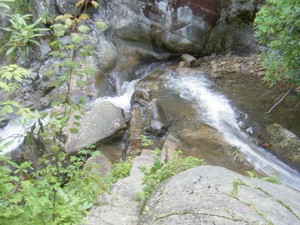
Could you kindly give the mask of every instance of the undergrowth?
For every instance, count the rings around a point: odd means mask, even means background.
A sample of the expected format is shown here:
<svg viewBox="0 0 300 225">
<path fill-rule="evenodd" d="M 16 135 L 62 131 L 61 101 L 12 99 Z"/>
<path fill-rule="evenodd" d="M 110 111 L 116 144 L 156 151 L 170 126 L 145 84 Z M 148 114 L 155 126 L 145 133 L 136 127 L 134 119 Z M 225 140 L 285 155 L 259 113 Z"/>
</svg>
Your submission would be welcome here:
<svg viewBox="0 0 300 225">
<path fill-rule="evenodd" d="M 281 184 L 281 182 L 280 177 L 276 176 L 277 175 L 265 176 L 258 176 L 254 173 L 250 171 L 247 171 L 247 175 L 252 178 L 257 178 L 268 182 L 277 184 Z"/>
<path fill-rule="evenodd" d="M 177 174 L 190 168 L 196 167 L 202 165 L 204 161 L 194 157 L 185 157 L 182 155 L 182 151 L 175 151 L 172 155 L 171 160 L 166 163 L 162 163 L 160 157 L 160 150 L 154 150 L 155 159 L 154 163 L 151 168 L 147 169 L 146 167 L 140 167 L 140 169 L 144 174 L 143 182 L 144 188 L 136 197 L 137 200 L 141 201 L 141 213 L 144 209 L 145 205 L 153 191 L 157 186 L 157 185 L 171 177 Z"/>
<path fill-rule="evenodd" d="M 113 183 L 122 178 L 128 176 L 132 165 L 132 159 L 121 161 L 113 166 L 111 174 L 101 178 L 92 171 L 93 165 L 89 166 L 85 166 L 85 162 L 88 157 L 97 155 L 100 152 L 95 152 L 89 149 L 84 149 L 79 151 L 78 155 L 69 158 L 65 153 L 61 152 L 56 156 L 48 156 L 41 160 L 42 169 L 36 170 L 32 167 L 30 162 L 24 162 L 20 164 L 15 163 L 10 158 L 0 155 L 0 225 L 38 225 L 45 224 L 49 225 L 64 224 L 78 224 L 100 194 L 108 191 Z M 67 167 L 61 166 L 67 161 L 69 162 Z"/>
</svg>

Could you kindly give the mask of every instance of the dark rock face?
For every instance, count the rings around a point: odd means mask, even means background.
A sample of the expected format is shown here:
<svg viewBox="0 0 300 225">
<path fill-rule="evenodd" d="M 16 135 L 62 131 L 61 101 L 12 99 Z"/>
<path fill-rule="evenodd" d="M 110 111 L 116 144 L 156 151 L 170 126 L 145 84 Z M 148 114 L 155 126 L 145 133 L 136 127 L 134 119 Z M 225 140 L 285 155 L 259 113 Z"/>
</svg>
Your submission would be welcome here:
<svg viewBox="0 0 300 225">
<path fill-rule="evenodd" d="M 253 44 L 253 35 L 252 24 L 255 13 L 257 10 L 257 2 L 253 0 L 249 1 L 239 0 L 229 0 L 225 1 L 215 0 L 210 1 L 206 0 L 201 2 L 194 0 L 160 1 L 147 0 L 133 2 L 124 0 L 122 1 L 113 1 L 106 7 L 110 13 L 110 21 L 113 29 L 119 37 L 142 42 L 147 41 L 157 48 L 166 49 L 174 53 L 191 53 L 199 55 L 205 55 L 213 52 L 232 51 L 250 51 Z"/>
<path fill-rule="evenodd" d="M 222 4 L 220 0 L 204 0 L 200 2 L 196 0 L 170 0 L 172 1 L 167 1 L 167 6 L 168 7 L 175 12 L 177 12 L 178 8 L 187 6 L 191 8 L 193 15 L 197 16 L 202 17 L 207 21 L 211 22 L 212 23 L 216 22 L 220 17 L 220 12 L 222 8 Z M 154 2 L 166 2 L 166 1 L 160 1 L 146 0 L 147 3 L 150 3 L 151 7 L 157 8 L 157 3 Z M 155 9 L 151 11 L 155 14 Z M 147 13 L 147 11 L 144 12 Z"/>
<path fill-rule="evenodd" d="M 103 0 L 99 2 L 100 8 L 91 15 L 95 21 L 100 20 L 108 22 L 114 38 L 114 44 L 118 47 L 120 42 L 129 46 L 143 58 L 163 58 L 168 56 L 161 53 L 171 52 L 174 53 L 189 53 L 197 55 L 208 55 L 214 52 L 235 51 L 252 51 L 254 42 L 252 24 L 254 16 L 260 4 L 260 0 L 204 0 L 200 1 L 194 0 L 145 0 L 141 1 L 133 0 L 117 0 L 105 1 Z M 34 0 L 33 4 L 38 16 L 45 14 L 55 15 L 67 13 L 76 16 L 80 15 L 81 7 L 75 7 L 77 0 L 67 0 L 63 1 L 51 0 L 38 1 Z"/>
</svg>

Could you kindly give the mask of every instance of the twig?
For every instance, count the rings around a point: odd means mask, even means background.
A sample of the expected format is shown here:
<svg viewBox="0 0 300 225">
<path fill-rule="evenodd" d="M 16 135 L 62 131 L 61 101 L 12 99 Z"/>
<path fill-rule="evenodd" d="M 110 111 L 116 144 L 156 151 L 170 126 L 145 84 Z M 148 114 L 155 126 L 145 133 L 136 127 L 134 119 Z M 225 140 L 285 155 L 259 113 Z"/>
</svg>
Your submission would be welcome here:
<svg viewBox="0 0 300 225">
<path fill-rule="evenodd" d="M 273 89 L 262 94 L 259 96 L 261 97 L 270 93 L 274 91 L 276 88 L 273 88 Z"/>
<path fill-rule="evenodd" d="M 267 114 L 271 113 L 274 108 L 282 102 L 287 95 L 291 92 L 294 87 L 293 85 L 278 101 L 272 106 L 268 112 L 265 113 Z"/>
<path fill-rule="evenodd" d="M 300 107 L 300 100 L 295 106 L 287 110 L 290 111 L 296 109 L 299 105 Z"/>
</svg>

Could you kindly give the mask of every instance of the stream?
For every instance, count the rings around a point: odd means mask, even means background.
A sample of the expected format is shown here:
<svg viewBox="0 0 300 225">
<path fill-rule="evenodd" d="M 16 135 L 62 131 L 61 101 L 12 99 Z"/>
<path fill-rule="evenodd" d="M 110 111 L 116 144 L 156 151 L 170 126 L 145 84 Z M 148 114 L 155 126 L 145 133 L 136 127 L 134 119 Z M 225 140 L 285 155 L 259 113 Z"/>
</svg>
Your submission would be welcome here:
<svg viewBox="0 0 300 225">
<path fill-rule="evenodd" d="M 216 129 L 230 145 L 236 147 L 246 158 L 249 163 L 253 165 L 258 172 L 268 175 L 275 175 L 280 177 L 281 182 L 295 189 L 300 190 L 300 173 L 282 162 L 264 149 L 257 146 L 238 125 L 236 110 L 228 98 L 214 89 L 215 84 L 203 74 L 195 76 L 178 76 L 171 73 L 164 73 L 164 86 L 168 89 L 179 94 L 181 98 L 191 103 L 199 114 L 199 119 L 203 122 Z M 161 68 L 161 64 L 154 63 L 140 68 L 136 73 L 136 79 L 131 81 L 119 82 L 119 86 L 117 90 L 116 96 L 112 97 L 108 96 L 98 98 L 93 101 L 109 101 L 121 108 L 126 112 L 130 112 L 131 102 L 131 98 L 134 92 L 134 87 L 138 82 L 151 73 L 154 69 Z M 8 142 L 14 142 L 10 146 L 5 149 L 3 153 L 9 152 L 17 148 L 23 143 L 25 129 L 19 124 L 10 123 L 5 127 L 0 129 L 0 136 Z M 93 102 L 88 106 L 90 107 Z"/>
<path fill-rule="evenodd" d="M 168 80 L 167 86 L 175 91 L 179 92 L 181 97 L 190 101 L 193 102 L 194 106 L 198 110 L 202 120 L 219 131 L 227 142 L 233 146 L 237 147 L 245 156 L 249 163 L 250 163 L 254 166 L 256 170 L 267 175 L 277 175 L 283 183 L 300 191 L 300 173 L 282 162 L 264 149 L 259 147 L 247 137 L 247 134 L 240 130 L 238 125 L 237 116 L 233 107 L 228 99 L 224 95 L 212 90 L 213 83 L 203 75 L 201 76 L 170 76 Z"/>
</svg>

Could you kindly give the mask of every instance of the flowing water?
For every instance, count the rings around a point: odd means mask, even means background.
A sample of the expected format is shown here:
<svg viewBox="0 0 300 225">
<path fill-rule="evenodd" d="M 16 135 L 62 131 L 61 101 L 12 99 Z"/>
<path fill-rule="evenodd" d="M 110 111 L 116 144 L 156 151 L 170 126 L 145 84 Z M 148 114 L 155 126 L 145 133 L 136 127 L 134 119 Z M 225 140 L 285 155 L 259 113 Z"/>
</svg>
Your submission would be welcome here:
<svg viewBox="0 0 300 225">
<path fill-rule="evenodd" d="M 134 87 L 136 83 L 137 83 L 152 72 L 155 68 L 155 70 L 160 67 L 164 65 L 160 63 L 153 63 L 145 66 L 141 66 L 135 73 L 135 76 L 133 76 L 137 78 L 131 81 L 126 81 L 122 83 L 117 80 L 119 79 L 116 79 L 116 96 L 110 97 L 112 96 L 99 97 L 101 98 L 96 99 L 96 101 L 108 101 L 112 103 L 116 106 L 122 108 L 125 112 L 129 112 L 131 105 L 131 98 L 134 92 Z M 116 77 L 120 77 L 122 75 L 117 73 Z"/>
<path fill-rule="evenodd" d="M 116 80 L 116 89 L 117 91 L 116 96 L 112 97 L 108 96 L 99 98 L 94 101 L 108 101 L 112 103 L 116 106 L 122 108 L 127 113 L 130 109 L 131 105 L 130 101 L 132 96 L 134 92 L 134 88 L 135 84 L 154 70 L 158 68 L 162 64 L 158 63 L 153 63 L 149 65 L 141 66 L 135 73 L 135 77 L 138 78 L 131 81 L 127 81 L 122 83 L 118 80 Z M 19 120 L 15 119 L 17 120 L 12 121 L 6 126 L 4 128 L 0 128 L 0 137 L 2 140 L 0 143 L 0 148 L 3 147 L 3 149 L 0 154 L 8 153 L 20 147 L 23 143 L 28 129 L 35 121 L 31 121 L 26 125 Z M 87 108 L 89 108 L 93 105 L 93 101 L 87 104 Z M 48 119 L 42 122 L 47 124 Z M 121 75 L 117 73 L 116 77 L 120 77 Z"/>
<path fill-rule="evenodd" d="M 17 149 L 23 144 L 25 137 L 27 133 L 32 127 L 35 123 L 38 127 L 37 123 L 38 119 L 32 119 L 25 122 L 20 116 L 20 118 L 12 120 L 3 128 L 0 128 L 0 145 L 1 151 L 0 149 L 0 154 L 5 154 Z M 43 126 L 49 122 L 49 114 L 48 116 L 40 121 L 43 123 Z"/>
<path fill-rule="evenodd" d="M 166 85 L 170 88 L 179 93 L 182 98 L 192 101 L 196 108 L 198 109 L 203 121 L 216 129 L 223 135 L 225 140 L 230 144 L 237 147 L 246 157 L 249 162 L 254 166 L 256 170 L 268 175 L 275 175 L 279 176 L 282 182 L 291 187 L 300 190 L 300 173 L 297 171 L 291 168 L 263 149 L 259 147 L 248 138 L 246 134 L 241 131 L 238 125 L 236 113 L 229 100 L 223 95 L 212 90 L 212 82 L 203 75 L 197 76 L 169 76 L 168 81 Z"/>
<path fill-rule="evenodd" d="M 181 98 L 185 99 L 191 102 L 198 111 L 202 121 L 215 128 L 223 135 L 225 140 L 231 145 L 236 147 L 244 154 L 247 159 L 255 168 L 259 172 L 269 175 L 278 175 L 283 183 L 300 191 L 300 173 L 283 163 L 274 156 L 258 146 L 248 138 L 248 136 L 239 128 L 236 115 L 235 110 L 230 101 L 224 95 L 212 90 L 213 83 L 203 74 L 197 74 L 197 76 L 177 76 L 169 75 L 165 84 L 168 88 L 180 94 Z M 125 82 L 118 87 L 117 96 L 111 97 L 100 97 L 94 101 L 109 101 L 128 112 L 131 106 L 130 101 L 133 94 L 135 84 L 160 66 L 157 64 L 151 64 L 138 70 L 134 80 Z M 27 128 L 15 123 L 9 123 L 6 127 L 0 129 L 0 136 L 6 143 L 13 142 L 9 147 L 5 148 L 4 152 L 8 152 L 19 147 L 23 143 L 25 132 Z"/>
<path fill-rule="evenodd" d="M 2 140 L 0 145 L 4 148 L 3 149 L 1 152 L 0 150 L 0 154 L 4 154 L 9 152 L 13 150 L 18 148 L 23 142 L 25 137 L 26 131 L 26 127 L 22 126 L 20 123 L 14 122 L 10 122 L 8 125 L 3 128 L 0 129 L 0 136 Z"/>
</svg>

